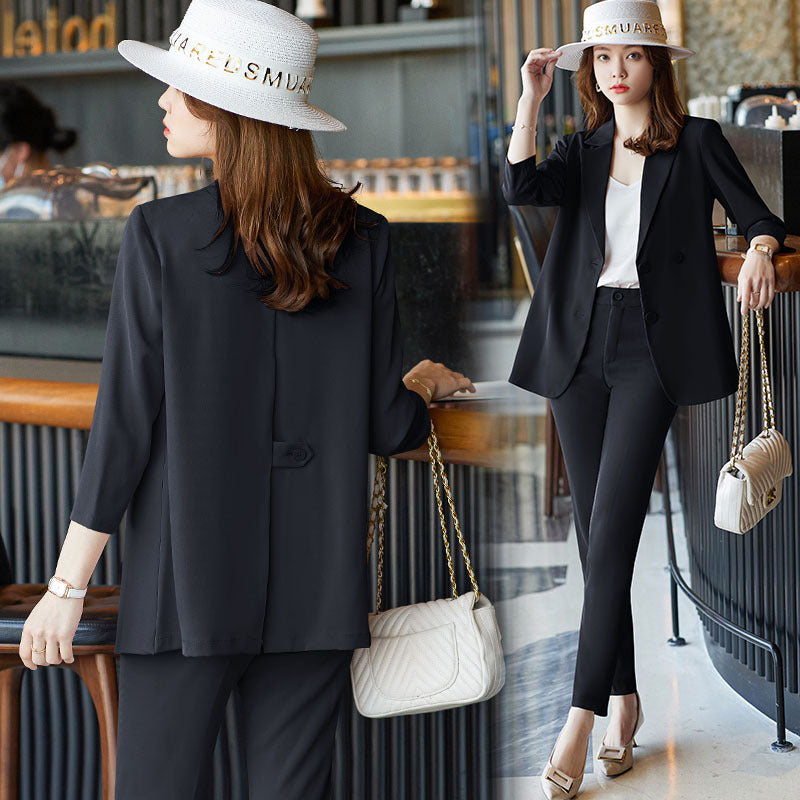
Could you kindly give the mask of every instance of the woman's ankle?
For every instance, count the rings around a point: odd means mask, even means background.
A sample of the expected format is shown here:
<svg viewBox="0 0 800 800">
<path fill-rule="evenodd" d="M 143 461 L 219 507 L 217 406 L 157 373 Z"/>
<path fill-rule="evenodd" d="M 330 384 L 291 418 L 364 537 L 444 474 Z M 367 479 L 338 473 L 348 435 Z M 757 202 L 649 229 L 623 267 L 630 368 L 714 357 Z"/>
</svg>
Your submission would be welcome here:
<svg viewBox="0 0 800 800">
<path fill-rule="evenodd" d="M 618 713 L 624 710 L 635 712 L 637 707 L 636 692 L 618 695 L 614 694 L 609 697 L 609 709 L 612 713 L 616 711 Z"/>
<path fill-rule="evenodd" d="M 568 715 L 568 723 L 583 730 L 592 730 L 594 723 L 594 711 L 575 706 L 571 706 Z"/>
</svg>

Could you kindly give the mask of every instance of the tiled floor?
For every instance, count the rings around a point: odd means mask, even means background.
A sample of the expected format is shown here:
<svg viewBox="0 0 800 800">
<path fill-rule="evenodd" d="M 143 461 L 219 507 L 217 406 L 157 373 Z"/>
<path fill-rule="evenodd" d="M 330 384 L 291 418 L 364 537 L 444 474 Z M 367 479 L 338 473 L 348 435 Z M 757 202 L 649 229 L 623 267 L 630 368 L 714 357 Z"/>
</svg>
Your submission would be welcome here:
<svg viewBox="0 0 800 800">
<path fill-rule="evenodd" d="M 608 720 L 597 716 L 580 797 L 633 798 L 640 800 L 798 800 L 800 796 L 800 745 L 797 735 L 786 734 L 796 748 L 783 754 L 770 751 L 776 724 L 737 695 L 719 676 L 708 658 L 697 611 L 680 592 L 681 633 L 688 643 L 683 647 L 670 647 L 671 625 L 665 525 L 661 494 L 654 491 L 637 558 L 632 589 L 638 683 L 646 719 L 637 737 L 634 769 L 613 779 L 595 769 L 595 755 Z M 500 526 L 507 533 L 493 536 L 491 557 L 484 563 L 494 564 L 486 588 L 496 607 L 507 660 L 507 684 L 497 699 L 498 721 L 494 736 L 499 745 L 493 800 L 540 800 L 539 776 L 569 709 L 582 599 L 582 581 L 569 498 L 560 498 L 556 520 L 542 520 L 543 447 L 519 447 L 515 455 L 519 472 L 517 489 L 523 488 L 520 507 Z M 671 439 L 667 440 L 678 565 L 688 575 L 687 562 Z"/>
</svg>

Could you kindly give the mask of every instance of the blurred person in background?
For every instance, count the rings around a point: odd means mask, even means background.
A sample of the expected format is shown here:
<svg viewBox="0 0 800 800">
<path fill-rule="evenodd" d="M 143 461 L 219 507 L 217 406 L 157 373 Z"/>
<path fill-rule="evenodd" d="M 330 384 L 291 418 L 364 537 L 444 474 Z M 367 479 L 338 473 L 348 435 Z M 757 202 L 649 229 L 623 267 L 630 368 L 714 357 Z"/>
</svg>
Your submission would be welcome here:
<svg viewBox="0 0 800 800">
<path fill-rule="evenodd" d="M 69 150 L 77 141 L 77 133 L 74 129 L 59 127 L 52 109 L 41 103 L 29 89 L 18 83 L 5 81 L 0 83 L 0 190 L 11 180 L 41 169 L 47 170 L 52 167 L 48 154 L 51 149 L 59 153 Z"/>
</svg>

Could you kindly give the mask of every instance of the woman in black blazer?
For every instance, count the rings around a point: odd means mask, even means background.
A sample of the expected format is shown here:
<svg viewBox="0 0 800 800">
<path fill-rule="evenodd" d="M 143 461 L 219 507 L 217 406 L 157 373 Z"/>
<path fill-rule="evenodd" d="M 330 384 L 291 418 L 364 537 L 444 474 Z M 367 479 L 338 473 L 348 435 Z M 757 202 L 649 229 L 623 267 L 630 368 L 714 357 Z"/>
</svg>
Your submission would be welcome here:
<svg viewBox="0 0 800 800">
<path fill-rule="evenodd" d="M 229 694 L 239 688 L 250 798 L 319 800 L 330 796 L 332 754 L 338 711 L 354 648 L 369 647 L 369 584 L 365 549 L 368 509 L 368 453 L 390 456 L 423 445 L 430 431 L 429 403 L 461 389 L 475 391 L 468 377 L 425 359 L 403 376 L 403 349 L 387 220 L 333 184 L 321 170 L 310 130 L 341 130 L 344 126 L 295 91 L 309 85 L 318 40 L 312 28 L 276 6 L 250 0 L 194 3 L 170 39 L 170 52 L 128 40 L 118 45 L 125 58 L 170 84 L 161 97 L 168 151 L 175 158 L 209 157 L 217 179 L 204 189 L 139 204 L 127 220 L 114 279 L 99 389 L 81 476 L 55 575 L 75 588 L 65 598 L 49 590 L 25 621 L 19 655 L 29 668 L 72 661 L 71 642 L 82 612 L 81 594 L 106 543 L 128 508 L 116 650 L 120 657 L 116 800 L 197 800 L 210 796 L 212 753 Z M 249 57 L 245 76 L 232 67 Z"/>
<path fill-rule="evenodd" d="M 742 313 L 770 305 L 775 290 L 771 254 L 784 242 L 784 225 L 762 202 L 715 120 L 686 116 L 678 96 L 670 58 L 692 54 L 680 48 L 667 48 L 656 4 L 604 1 L 587 7 L 583 42 L 531 51 L 522 68 L 523 89 L 505 164 L 503 191 L 507 203 L 560 207 L 509 381 L 550 399 L 568 473 L 585 587 L 571 708 L 540 780 L 546 797 L 572 797 L 579 791 L 594 715 L 607 716 L 610 696 L 612 714 L 597 758 L 606 775 L 617 775 L 631 768 L 633 737 L 644 719 L 635 679 L 630 589 L 634 560 L 664 440 L 678 405 L 704 403 L 736 391 L 738 368 L 720 284 L 711 219 L 714 197 L 719 198 L 751 244 L 737 280 Z M 535 128 L 540 103 L 550 89 L 555 61 L 574 70 L 588 127 L 558 139 L 548 157 L 536 163 Z M 621 37 L 636 21 L 618 22 L 638 6 L 640 35 Z M 589 13 L 609 19 L 602 25 L 586 24 Z"/>
</svg>

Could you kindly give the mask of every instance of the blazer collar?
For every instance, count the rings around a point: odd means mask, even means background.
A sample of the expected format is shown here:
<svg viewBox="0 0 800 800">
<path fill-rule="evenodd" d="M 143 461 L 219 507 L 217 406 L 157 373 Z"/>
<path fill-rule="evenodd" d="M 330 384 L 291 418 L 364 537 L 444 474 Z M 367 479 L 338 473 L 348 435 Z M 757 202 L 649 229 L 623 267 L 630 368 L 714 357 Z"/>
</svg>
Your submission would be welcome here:
<svg viewBox="0 0 800 800">
<path fill-rule="evenodd" d="M 614 115 L 610 119 L 598 127 L 590 131 L 583 137 L 581 152 L 581 172 L 582 194 L 602 260 L 597 271 L 598 277 L 605 259 L 605 200 L 611 165 L 615 127 Z M 645 158 L 640 193 L 640 219 L 635 261 L 638 262 L 642 246 L 652 221 L 657 205 L 677 152 L 677 147 L 670 151 L 659 150 Z"/>
<path fill-rule="evenodd" d="M 615 130 L 615 119 L 612 114 L 612 117 L 600 126 L 587 132 L 583 140 L 584 146 L 593 147 L 599 147 L 613 141 Z"/>
</svg>

